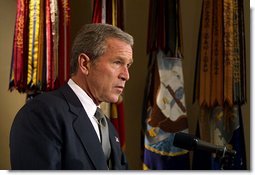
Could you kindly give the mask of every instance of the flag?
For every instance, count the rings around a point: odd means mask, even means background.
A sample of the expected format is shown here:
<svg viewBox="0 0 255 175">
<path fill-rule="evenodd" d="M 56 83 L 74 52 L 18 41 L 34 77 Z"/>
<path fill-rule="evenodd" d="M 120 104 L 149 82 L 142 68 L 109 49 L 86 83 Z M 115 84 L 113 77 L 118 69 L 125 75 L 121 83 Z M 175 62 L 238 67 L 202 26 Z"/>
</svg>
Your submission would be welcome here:
<svg viewBox="0 0 255 175">
<path fill-rule="evenodd" d="M 198 122 L 198 135 L 201 139 L 216 145 L 225 146 L 230 149 L 237 150 L 237 155 L 233 157 L 224 156 L 219 158 L 217 154 L 200 154 L 204 151 L 195 151 L 193 158 L 193 169 L 213 169 L 246 169 L 245 145 L 244 140 L 242 118 L 241 107 L 246 101 L 246 72 L 244 35 L 243 0 L 204 0 L 203 2 L 199 37 L 196 70 L 194 101 L 198 101 L 200 108 L 200 114 Z M 201 159 L 208 160 L 201 163 Z"/>
<path fill-rule="evenodd" d="M 64 84 L 69 78 L 69 49 L 70 37 L 70 13 L 69 0 L 17 0 L 17 8 L 14 32 L 13 49 L 12 60 L 10 74 L 9 91 L 15 90 L 15 89 L 22 93 L 27 93 L 29 97 L 45 91 L 53 90 Z"/>
<path fill-rule="evenodd" d="M 143 155 L 143 169 L 146 170 L 180 170 L 189 169 L 189 151 L 173 146 L 173 140 L 176 132 L 189 132 L 188 129 L 187 112 L 185 102 L 184 84 L 182 66 L 182 39 L 180 21 L 180 9 L 178 0 L 170 1 L 163 1 L 165 0 L 156 1 L 150 0 L 149 20 L 148 33 L 147 52 L 149 56 L 149 60 L 147 81 L 147 85 L 145 90 L 142 121 L 143 123 L 144 142 Z"/>
</svg>

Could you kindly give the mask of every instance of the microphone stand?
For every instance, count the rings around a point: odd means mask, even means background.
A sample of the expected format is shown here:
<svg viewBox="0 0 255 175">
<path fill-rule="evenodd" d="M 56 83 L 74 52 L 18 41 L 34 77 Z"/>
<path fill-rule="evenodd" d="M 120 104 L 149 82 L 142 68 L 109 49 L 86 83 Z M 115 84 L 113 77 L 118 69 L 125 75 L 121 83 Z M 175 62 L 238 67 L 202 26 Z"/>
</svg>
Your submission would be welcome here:
<svg viewBox="0 0 255 175">
<path fill-rule="evenodd" d="M 235 155 L 229 154 L 227 154 L 227 147 L 224 147 L 223 151 L 217 151 L 215 154 L 215 159 L 219 161 L 221 171 L 222 170 L 232 170 L 234 166 L 234 161 Z"/>
</svg>

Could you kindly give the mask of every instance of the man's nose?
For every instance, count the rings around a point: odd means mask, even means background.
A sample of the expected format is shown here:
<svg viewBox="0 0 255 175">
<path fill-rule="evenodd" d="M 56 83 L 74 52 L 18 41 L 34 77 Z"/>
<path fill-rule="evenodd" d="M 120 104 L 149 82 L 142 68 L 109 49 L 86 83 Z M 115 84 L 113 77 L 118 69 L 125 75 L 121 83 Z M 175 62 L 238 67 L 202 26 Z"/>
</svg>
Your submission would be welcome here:
<svg viewBox="0 0 255 175">
<path fill-rule="evenodd" d="M 124 67 L 123 68 L 119 76 L 123 81 L 125 81 L 129 80 L 130 76 L 129 78 L 129 71 L 127 67 L 126 66 Z"/>
</svg>

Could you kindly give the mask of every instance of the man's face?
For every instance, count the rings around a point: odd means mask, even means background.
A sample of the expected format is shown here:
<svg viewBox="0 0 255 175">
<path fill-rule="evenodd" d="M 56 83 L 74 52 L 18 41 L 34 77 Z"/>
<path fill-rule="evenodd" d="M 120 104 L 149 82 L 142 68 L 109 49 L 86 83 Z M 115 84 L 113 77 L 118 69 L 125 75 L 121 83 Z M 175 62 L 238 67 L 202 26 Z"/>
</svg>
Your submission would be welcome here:
<svg viewBox="0 0 255 175">
<path fill-rule="evenodd" d="M 117 39 L 107 39 L 107 46 L 105 54 L 98 58 L 97 59 L 93 65 L 92 63 L 89 70 L 87 79 L 89 91 L 89 93 L 94 101 L 98 104 L 102 102 L 109 102 L 114 103 L 118 101 L 118 98 L 124 89 L 126 81 L 129 79 L 129 70 L 128 70 L 131 65 L 133 61 L 132 49 L 131 46 L 124 42 Z"/>
</svg>

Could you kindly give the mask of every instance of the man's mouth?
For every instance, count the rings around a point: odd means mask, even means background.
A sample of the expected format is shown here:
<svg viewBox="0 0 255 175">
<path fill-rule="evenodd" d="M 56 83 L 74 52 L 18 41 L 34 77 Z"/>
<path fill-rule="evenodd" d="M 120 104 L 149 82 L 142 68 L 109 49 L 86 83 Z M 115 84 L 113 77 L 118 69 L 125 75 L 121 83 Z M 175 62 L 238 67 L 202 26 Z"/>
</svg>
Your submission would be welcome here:
<svg viewBox="0 0 255 175">
<path fill-rule="evenodd" d="M 115 86 L 116 89 L 121 92 L 124 90 L 124 86 Z"/>
</svg>

